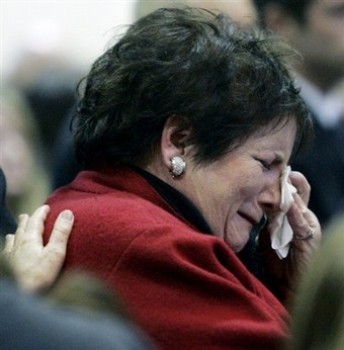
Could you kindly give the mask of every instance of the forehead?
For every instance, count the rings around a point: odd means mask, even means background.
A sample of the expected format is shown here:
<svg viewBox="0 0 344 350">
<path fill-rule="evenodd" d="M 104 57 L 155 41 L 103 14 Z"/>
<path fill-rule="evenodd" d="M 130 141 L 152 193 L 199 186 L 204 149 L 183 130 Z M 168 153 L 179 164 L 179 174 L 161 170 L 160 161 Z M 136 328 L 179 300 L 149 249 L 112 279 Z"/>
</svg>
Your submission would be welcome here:
<svg viewBox="0 0 344 350">
<path fill-rule="evenodd" d="M 245 143 L 244 142 L 244 147 L 252 147 L 258 150 L 267 149 L 271 148 L 275 150 L 283 150 L 284 154 L 286 152 L 282 158 L 288 157 L 291 150 L 293 146 L 295 141 L 296 131 L 296 123 L 294 119 L 292 119 L 286 122 L 281 123 L 275 126 L 266 127 L 258 131 L 249 137 Z"/>
<path fill-rule="evenodd" d="M 297 128 L 297 124 L 295 118 L 292 118 L 288 119 L 283 119 L 278 123 L 273 124 L 269 124 L 257 130 L 253 135 L 255 137 L 259 137 L 272 135 L 278 133 L 278 134 L 282 134 L 288 131 L 295 133 Z"/>
</svg>

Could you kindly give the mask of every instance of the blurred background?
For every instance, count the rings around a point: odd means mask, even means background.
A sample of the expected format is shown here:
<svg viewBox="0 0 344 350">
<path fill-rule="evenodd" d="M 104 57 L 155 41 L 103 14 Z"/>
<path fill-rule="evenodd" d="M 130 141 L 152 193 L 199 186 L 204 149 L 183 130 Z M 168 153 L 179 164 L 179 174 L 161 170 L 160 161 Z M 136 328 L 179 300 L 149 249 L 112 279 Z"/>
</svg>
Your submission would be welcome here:
<svg viewBox="0 0 344 350">
<path fill-rule="evenodd" d="M 80 70 L 86 70 L 94 59 L 102 53 L 109 39 L 124 28 L 136 18 L 162 6 L 169 6 L 181 2 L 169 0 L 50 0 L 1 0 L 1 53 L 2 57 L 1 68 L 2 79 L 8 79 L 31 55 L 48 56 L 54 57 L 55 62 L 59 60 L 65 64 Z M 254 11 L 248 1 L 244 0 L 211 1 L 196 1 L 191 0 L 183 2 L 191 5 L 227 9 L 237 18 L 241 17 L 248 22 Z"/>
<path fill-rule="evenodd" d="M 106 43 L 115 27 L 119 25 L 125 25 L 131 22 L 134 14 L 133 9 L 136 1 L 124 0 L 104 1 L 88 0 L 84 1 L 74 0 L 42 0 L 38 1 L 28 0 L 24 1 L 8 0 L 2 0 L 1 5 L 1 48 L 2 58 L 1 69 L 2 79 L 6 79 L 17 70 L 19 66 L 32 55 L 47 56 L 53 56 L 55 61 L 59 60 L 65 64 L 78 69 L 86 69 L 92 62 L 104 49 Z"/>
<path fill-rule="evenodd" d="M 86 75 L 93 61 L 104 51 L 109 40 L 115 35 L 119 34 L 133 20 L 135 1 L 102 1 L 56 0 L 26 1 L 1 0 L 1 95 L 0 164 L 7 178 L 8 208 L 16 215 L 23 212 L 32 212 L 60 182 L 68 181 L 68 176 L 75 171 L 73 162 L 67 163 L 66 180 L 64 176 L 64 157 L 69 157 L 69 120 L 78 98 L 76 87 L 81 78 Z"/>
</svg>

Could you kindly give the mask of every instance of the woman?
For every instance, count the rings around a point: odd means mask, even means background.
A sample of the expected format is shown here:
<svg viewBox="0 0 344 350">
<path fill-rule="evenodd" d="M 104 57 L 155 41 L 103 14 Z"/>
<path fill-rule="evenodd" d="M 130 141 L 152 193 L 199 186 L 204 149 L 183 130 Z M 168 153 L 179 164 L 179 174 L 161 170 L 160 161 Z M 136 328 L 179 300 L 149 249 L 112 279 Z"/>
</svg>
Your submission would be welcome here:
<svg viewBox="0 0 344 350">
<path fill-rule="evenodd" d="M 87 78 L 84 95 L 79 108 L 75 136 L 76 153 L 86 168 L 71 184 L 55 192 L 48 200 L 51 210 L 47 228 L 48 233 L 57 212 L 67 207 L 74 211 L 75 221 L 66 260 L 66 268 L 81 268 L 91 271 L 119 292 L 135 321 L 162 349 L 274 349 L 287 335 L 288 312 L 277 298 L 249 272 L 237 256 L 249 239 L 250 233 L 266 216 L 269 220 L 279 213 L 280 193 L 280 178 L 293 152 L 305 143 L 312 127 L 310 119 L 277 50 L 271 40 L 251 32 L 239 31 L 226 16 L 195 9 L 160 9 L 136 22 L 118 42 L 107 50 L 94 64 Z M 295 237 L 288 258 L 279 260 L 271 248 L 263 250 L 270 272 L 269 281 L 282 299 L 292 293 L 295 280 L 320 242 L 320 229 L 317 219 L 307 208 L 310 188 L 302 174 L 292 173 L 289 180 L 297 190 L 287 216 Z"/>
</svg>

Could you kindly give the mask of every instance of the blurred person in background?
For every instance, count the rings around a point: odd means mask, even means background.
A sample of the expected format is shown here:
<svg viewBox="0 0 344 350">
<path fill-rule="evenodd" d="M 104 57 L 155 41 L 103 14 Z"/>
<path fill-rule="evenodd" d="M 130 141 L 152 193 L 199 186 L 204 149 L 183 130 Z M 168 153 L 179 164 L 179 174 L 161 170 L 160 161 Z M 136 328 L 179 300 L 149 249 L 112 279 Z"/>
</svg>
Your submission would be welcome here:
<svg viewBox="0 0 344 350">
<path fill-rule="evenodd" d="M 294 170 L 298 170 L 306 176 L 311 186 L 310 207 L 318 217 L 322 225 L 326 225 L 333 216 L 339 212 L 343 212 L 344 188 L 344 95 L 332 93 L 344 76 L 344 0 L 254 0 L 261 25 L 288 41 L 301 55 L 302 59 L 294 63 L 294 67 L 298 84 L 301 88 L 301 94 L 312 113 L 315 129 L 315 136 L 313 144 L 307 153 L 297 159 L 291 164 Z"/>
<path fill-rule="evenodd" d="M 17 64 L 13 72 L 8 78 L 8 83 L 19 91 L 25 100 L 31 111 L 32 116 L 37 126 L 37 131 L 41 140 L 42 150 L 41 154 L 43 163 L 48 170 L 51 184 L 54 188 L 54 180 L 56 164 L 56 159 L 59 155 L 60 149 L 60 135 L 64 129 L 64 124 L 68 123 L 70 114 L 75 110 L 78 97 L 77 94 L 77 85 L 83 73 L 77 69 L 75 65 L 60 57 L 55 52 L 43 54 L 32 52 L 27 52 Z M 60 174 L 64 171 L 68 172 L 68 168 L 62 171 L 62 167 L 57 170 Z M 68 137 L 68 132 L 62 136 Z"/>
<path fill-rule="evenodd" d="M 6 234 L 15 232 L 17 225 L 15 220 L 13 216 L 9 211 L 7 207 L 6 198 L 7 189 L 7 185 L 5 176 L 1 167 L 0 168 L 0 243 L 2 239 L 3 240 Z"/>
<path fill-rule="evenodd" d="M 44 151 L 35 118 L 33 117 L 31 108 L 27 104 L 25 98 L 16 90 L 6 86 L 1 89 L 1 94 L 0 143 L 1 150 L 0 165 L 6 176 L 7 182 L 7 194 L 6 199 L 9 210 L 15 217 L 24 212 L 32 213 L 37 207 L 43 203 L 46 197 L 51 191 L 49 172 L 44 161 Z"/>
<path fill-rule="evenodd" d="M 313 350 L 317 349 L 336 350 L 340 350 L 344 349 L 344 261 L 343 257 L 344 247 L 344 215 L 340 215 L 331 221 L 327 229 L 325 236 L 325 241 L 321 249 L 314 257 L 311 264 L 300 285 L 292 312 L 292 336 L 290 342 L 287 343 L 285 350 Z"/>
</svg>

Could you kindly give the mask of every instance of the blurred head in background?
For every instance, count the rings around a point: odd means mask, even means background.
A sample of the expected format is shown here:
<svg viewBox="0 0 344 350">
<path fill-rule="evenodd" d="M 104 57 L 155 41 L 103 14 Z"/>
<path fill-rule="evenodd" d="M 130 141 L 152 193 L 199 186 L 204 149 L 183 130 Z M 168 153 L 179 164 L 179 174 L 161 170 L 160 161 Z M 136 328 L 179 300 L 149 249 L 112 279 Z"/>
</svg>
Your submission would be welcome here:
<svg viewBox="0 0 344 350">
<path fill-rule="evenodd" d="M 30 213 L 40 205 L 41 205 L 50 191 L 50 183 L 48 173 L 44 165 L 42 154 L 43 154 L 42 144 L 40 138 L 37 125 L 31 110 L 19 92 L 12 89 L 3 88 L 1 92 L 1 99 L 2 103 L 0 123 L 1 127 L 0 129 L 1 151 L 0 165 L 6 175 L 7 183 L 7 200 L 10 211 L 16 216 L 24 212 Z"/>
<path fill-rule="evenodd" d="M 303 59 L 298 61 L 298 63 L 295 67 L 300 74 L 324 91 L 329 90 L 343 78 L 344 72 L 344 0 L 253 0 L 259 15 L 260 23 L 265 27 L 272 30 L 286 39 L 301 53 Z"/>
</svg>

